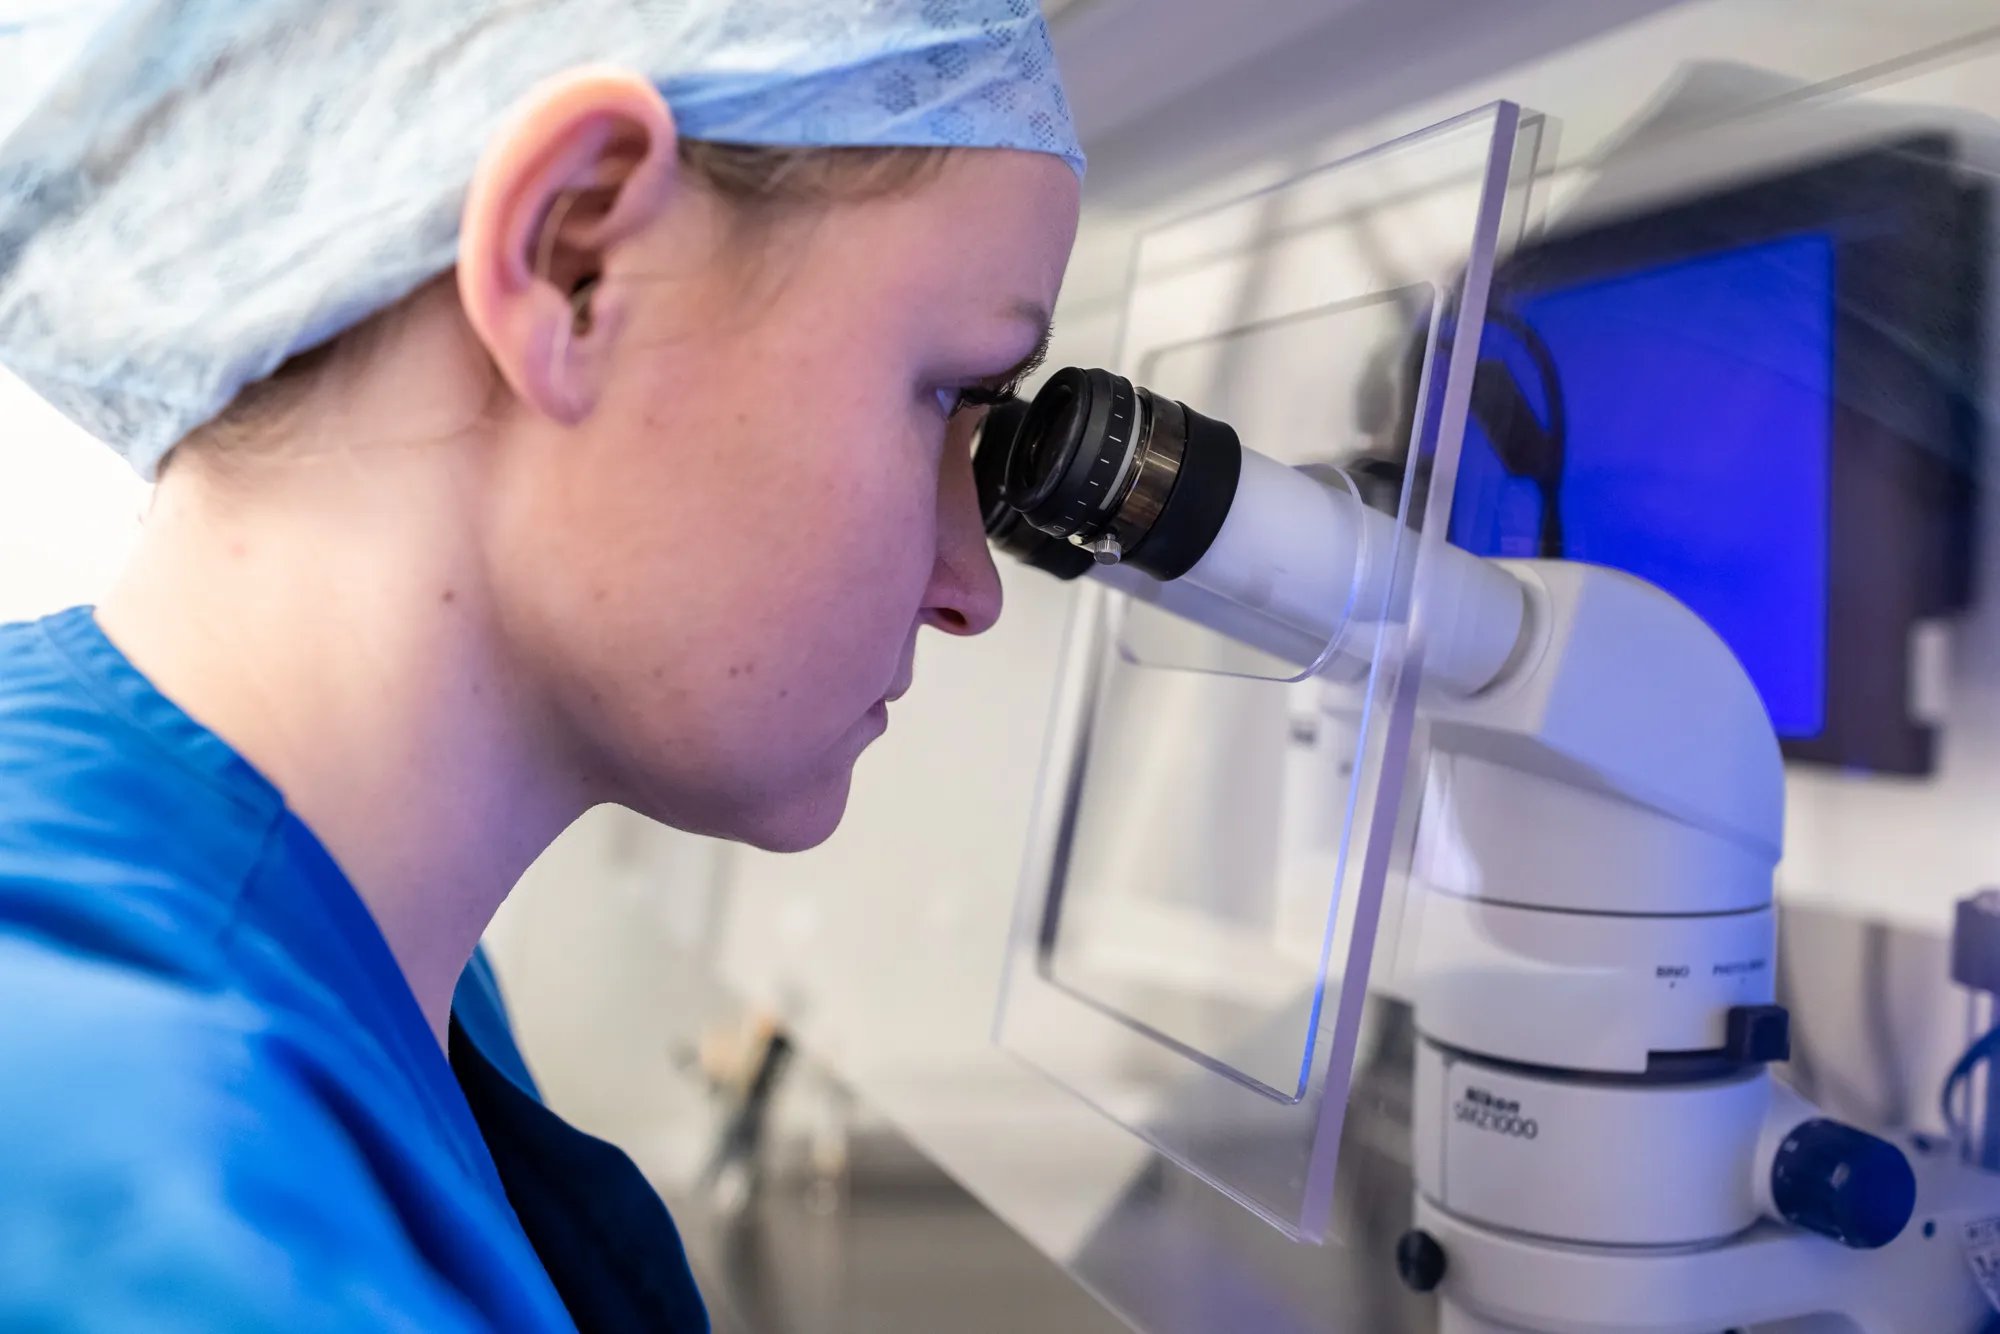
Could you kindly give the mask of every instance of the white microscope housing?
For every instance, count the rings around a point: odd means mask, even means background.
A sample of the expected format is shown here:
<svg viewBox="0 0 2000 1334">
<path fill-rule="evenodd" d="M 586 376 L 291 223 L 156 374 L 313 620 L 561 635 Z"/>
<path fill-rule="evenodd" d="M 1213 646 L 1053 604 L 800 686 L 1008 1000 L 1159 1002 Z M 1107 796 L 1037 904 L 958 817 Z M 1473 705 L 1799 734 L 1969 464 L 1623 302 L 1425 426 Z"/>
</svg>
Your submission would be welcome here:
<svg viewBox="0 0 2000 1334">
<path fill-rule="evenodd" d="M 1589 567 L 1551 563 L 1510 569 L 1529 591 L 1530 644 L 1505 677 L 1469 699 L 1439 699 L 1430 710 L 1435 748 L 1426 775 L 1405 923 L 1405 977 L 1420 1034 L 1415 1161 L 1422 1194 L 1461 1217 L 1545 1238 L 1628 1246 L 1693 1246 L 1733 1235 L 1780 1208 L 1758 1186 L 1757 1160 L 1769 1120 L 1798 1110 L 1774 1095 L 1766 1064 L 1787 1057 L 1787 1015 L 1775 1005 L 1772 879 L 1780 851 L 1783 785 L 1779 751 L 1753 686 L 1721 643 L 1687 611 L 1639 581 Z"/>
<path fill-rule="evenodd" d="M 1751 682 L 1724 645 L 1688 611 L 1638 580 L 1581 565 L 1537 562 L 1507 566 L 1528 591 L 1528 636 L 1509 671 L 1478 694 L 1429 700 L 1433 742 L 1412 865 L 1403 977 L 1419 1028 L 1413 1149 L 1419 1216 L 1398 1257 L 1407 1282 L 1441 1291 L 1446 1334 L 1611 1330 L 1690 1334 L 1857 1310 L 1855 1255 L 1905 1238 L 1918 1196 L 1917 1176 L 1900 1148 L 1824 1116 L 1769 1073 L 1788 1053 L 1788 1016 L 1774 1004 L 1775 925 L 1771 884 L 1781 847 L 1783 776 L 1778 746 Z M 1829 1330 L 1973 1330 L 1979 1295 L 1946 1271 L 1897 1318 L 1824 1325 Z M 1763 1272 L 1742 1272 L 1745 1248 L 1763 1254 Z"/>
<path fill-rule="evenodd" d="M 1492 562 L 1434 543 L 1421 567 L 1397 522 L 1341 488 L 1243 449 L 1230 428 L 1103 372 L 1066 369 L 1048 383 L 996 459 L 980 451 L 989 533 L 1001 548 L 1060 576 L 1093 578 L 1315 673 L 1330 716 L 1352 707 L 1351 679 L 1383 647 L 1355 610 L 1413 596 L 1409 641 L 1390 648 L 1420 661 L 1429 739 L 1392 988 L 1414 1002 L 1416 1224 L 1398 1250 L 1404 1281 L 1439 1296 L 1443 1334 L 1710 1334 L 1752 1326 L 1795 1334 L 1972 1334 L 1991 1313 L 1948 1235 L 1997 1194 L 1990 1178 L 1830 1120 L 1770 1074 L 1788 1056 L 1788 1015 L 1775 1004 L 1773 878 L 1781 851 L 1785 780 L 1778 743 L 1756 687 L 1726 646 L 1699 618 L 1658 589 L 1618 572 L 1567 562 Z"/>
</svg>

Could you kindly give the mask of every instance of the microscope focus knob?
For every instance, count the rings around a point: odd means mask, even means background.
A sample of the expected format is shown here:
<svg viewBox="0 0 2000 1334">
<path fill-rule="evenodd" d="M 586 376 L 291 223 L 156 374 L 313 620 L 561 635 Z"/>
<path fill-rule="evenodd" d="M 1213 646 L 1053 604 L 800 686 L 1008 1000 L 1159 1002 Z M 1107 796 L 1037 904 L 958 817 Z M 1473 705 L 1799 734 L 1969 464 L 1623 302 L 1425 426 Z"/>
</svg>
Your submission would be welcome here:
<svg viewBox="0 0 2000 1334">
<path fill-rule="evenodd" d="M 1901 1150 L 1889 1142 L 1849 1126 L 1824 1118 L 1805 1121 L 1793 1129 L 1776 1151 L 1771 1170 L 1771 1197 L 1785 1220 L 1856 1249 L 1876 1249 L 1893 1241 L 1909 1222 L 1915 1207 L 1916 1185 L 1913 1170 Z"/>
<path fill-rule="evenodd" d="M 1396 1259 L 1399 1275 L 1406 1286 L 1414 1292 L 1425 1293 L 1433 1291 L 1442 1282 L 1447 1266 L 1447 1257 L 1440 1243 L 1426 1231 L 1414 1229 L 1402 1235 L 1396 1249 Z"/>
</svg>

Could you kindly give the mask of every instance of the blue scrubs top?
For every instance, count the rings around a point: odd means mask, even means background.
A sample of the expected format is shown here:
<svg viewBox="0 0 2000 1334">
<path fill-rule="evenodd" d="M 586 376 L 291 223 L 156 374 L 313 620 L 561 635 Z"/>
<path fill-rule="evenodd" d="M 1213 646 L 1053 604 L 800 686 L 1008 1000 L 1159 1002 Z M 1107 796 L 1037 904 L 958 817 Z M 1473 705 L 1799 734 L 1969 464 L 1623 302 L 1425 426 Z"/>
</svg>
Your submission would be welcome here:
<svg viewBox="0 0 2000 1334">
<path fill-rule="evenodd" d="M 482 959 L 460 983 L 447 1056 L 438 1047 L 369 913 L 322 845 L 251 765 L 152 687 L 79 609 L 36 623 L 0 627 L 0 1329 L 705 1331 L 708 1325 L 677 1235 L 656 1195 L 622 1153 L 563 1124 L 536 1099 Z"/>
</svg>

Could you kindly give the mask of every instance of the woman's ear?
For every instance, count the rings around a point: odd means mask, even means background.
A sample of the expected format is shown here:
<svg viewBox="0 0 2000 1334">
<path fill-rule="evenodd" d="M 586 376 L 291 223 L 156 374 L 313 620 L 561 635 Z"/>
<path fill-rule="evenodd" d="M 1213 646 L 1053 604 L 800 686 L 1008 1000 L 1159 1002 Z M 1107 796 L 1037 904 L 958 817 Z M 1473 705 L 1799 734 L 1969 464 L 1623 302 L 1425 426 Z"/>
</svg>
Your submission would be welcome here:
<svg viewBox="0 0 2000 1334">
<path fill-rule="evenodd" d="M 657 88 L 634 72 L 585 67 L 544 83 L 527 94 L 486 148 L 475 173 L 462 216 L 457 276 L 460 299 L 470 324 L 515 394 L 538 412 L 567 426 L 587 417 L 599 399 L 622 320 L 605 317 L 598 285 L 612 252 L 642 232 L 671 207 L 679 193 L 678 149 L 673 117 Z"/>
</svg>

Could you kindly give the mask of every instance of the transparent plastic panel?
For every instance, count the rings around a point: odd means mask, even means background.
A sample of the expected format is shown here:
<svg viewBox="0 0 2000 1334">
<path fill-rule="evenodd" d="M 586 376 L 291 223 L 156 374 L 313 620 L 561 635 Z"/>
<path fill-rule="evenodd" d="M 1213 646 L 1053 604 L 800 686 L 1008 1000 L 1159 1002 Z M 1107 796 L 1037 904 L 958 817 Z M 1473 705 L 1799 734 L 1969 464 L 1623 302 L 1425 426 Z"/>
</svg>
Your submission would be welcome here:
<svg viewBox="0 0 2000 1334">
<path fill-rule="evenodd" d="M 1426 282 L 1259 322 L 1150 352 L 1141 361 L 1137 382 L 1231 424 L 1250 448 L 1317 481 L 1329 522 L 1368 502 L 1359 481 L 1335 463 L 1374 446 L 1377 436 L 1407 437 L 1407 425 L 1381 414 L 1413 393 L 1408 353 L 1421 351 L 1433 323 L 1435 292 Z M 1273 680 L 1301 681 L 1320 674 L 1359 680 L 1373 659 L 1368 630 L 1380 622 L 1388 570 L 1372 568 L 1363 560 L 1317 573 L 1325 588 L 1318 599 L 1335 612 L 1323 625 L 1297 616 L 1300 598 L 1273 598 L 1293 611 L 1240 609 L 1243 625 L 1233 636 L 1213 632 L 1215 614 L 1192 620 L 1159 603 L 1187 598 L 1193 592 L 1135 580 L 1123 587 L 1134 602 L 1118 611 L 1120 652 L 1135 664 Z M 1379 498 L 1392 511 L 1396 497 Z"/>
<path fill-rule="evenodd" d="M 1310 483 L 1295 522 L 1369 519 L 1368 557 L 1281 571 L 1284 580 L 1314 581 L 1329 616 L 1277 625 L 1268 606 L 1219 605 L 1210 592 L 1110 570 L 1079 595 L 1047 749 L 998 1025 L 999 1040 L 1162 1152 L 1294 1238 L 1318 1240 L 1329 1232 L 1336 1155 L 1384 889 L 1395 861 L 1419 664 L 1408 646 L 1421 627 L 1424 560 L 1444 535 L 1423 530 L 1431 479 L 1450 476 L 1465 427 L 1473 364 L 1494 264 L 1516 239 L 1539 142 L 1539 121 L 1503 103 L 1145 234 L 1136 249 L 1120 372 L 1236 429 L 1244 445 Z M 1371 473 L 1371 455 L 1397 464 Z"/>
</svg>

